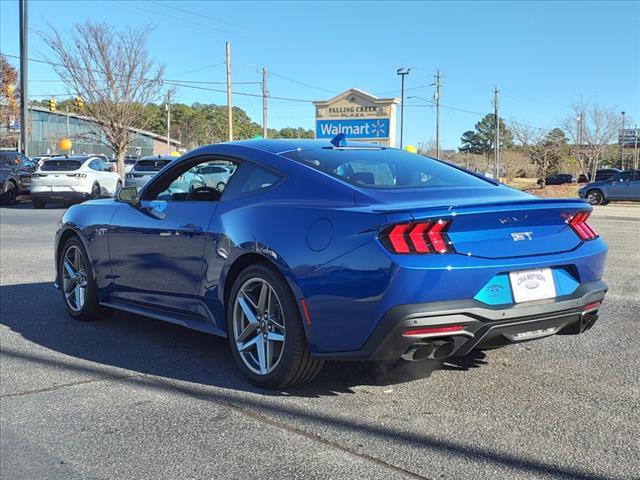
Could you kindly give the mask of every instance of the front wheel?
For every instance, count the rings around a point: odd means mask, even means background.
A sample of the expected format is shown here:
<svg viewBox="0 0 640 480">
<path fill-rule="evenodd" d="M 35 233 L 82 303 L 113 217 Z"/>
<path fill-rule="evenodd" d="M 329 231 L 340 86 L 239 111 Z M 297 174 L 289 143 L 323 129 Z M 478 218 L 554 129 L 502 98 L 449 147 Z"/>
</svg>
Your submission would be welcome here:
<svg viewBox="0 0 640 480">
<path fill-rule="evenodd" d="M 592 205 L 601 205 L 603 202 L 603 198 L 602 193 L 598 190 L 591 190 L 587 192 L 587 198 L 588 202 Z"/>
<path fill-rule="evenodd" d="M 100 187 L 98 184 L 94 184 L 92 188 L 91 194 L 91 198 L 92 200 L 99 199 L 101 195 L 101 192 Z"/>
<path fill-rule="evenodd" d="M 313 359 L 309 351 L 299 312 L 294 297 L 285 281 L 275 272 L 266 266 L 258 264 L 246 268 L 238 277 L 234 283 L 227 306 L 227 329 L 228 339 L 235 362 L 247 377 L 256 385 L 267 388 L 282 388 L 302 384 L 311 380 L 317 375 L 322 365 L 322 361 Z"/>
<path fill-rule="evenodd" d="M 6 183 L 4 192 L 2 193 L 2 197 L 3 202 L 7 205 L 12 205 L 16 202 L 17 194 L 17 190 L 15 186 L 12 181 L 7 181 Z"/>
<path fill-rule="evenodd" d="M 76 237 L 72 237 L 65 243 L 58 261 L 58 267 L 62 296 L 68 311 L 71 316 L 78 320 L 85 321 L 97 319 L 103 316 L 105 312 L 98 302 L 97 286 L 90 267 L 90 263 L 82 242 Z"/>
</svg>

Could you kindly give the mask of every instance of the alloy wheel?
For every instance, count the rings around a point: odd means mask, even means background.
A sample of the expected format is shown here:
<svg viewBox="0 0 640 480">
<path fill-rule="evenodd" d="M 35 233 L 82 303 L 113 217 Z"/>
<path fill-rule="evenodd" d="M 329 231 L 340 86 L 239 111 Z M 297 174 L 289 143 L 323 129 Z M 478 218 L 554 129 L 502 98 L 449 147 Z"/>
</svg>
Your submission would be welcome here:
<svg viewBox="0 0 640 480">
<path fill-rule="evenodd" d="M 84 259 L 80 250 L 77 246 L 71 245 L 65 252 L 62 261 L 62 285 L 67 304 L 73 311 L 77 312 L 81 310 L 85 303 L 87 290 L 88 280 Z"/>
<path fill-rule="evenodd" d="M 269 282 L 261 278 L 255 277 L 249 279 L 242 285 L 237 294 L 234 302 L 232 322 L 233 336 L 240 357 L 244 364 L 254 373 L 260 375 L 268 375 L 276 369 L 283 355 L 285 338 L 285 322 L 282 305 L 275 290 Z"/>
<path fill-rule="evenodd" d="M 588 201 L 591 205 L 600 205 L 602 202 L 602 196 L 598 191 L 592 190 L 594 191 L 589 192 L 587 197 Z"/>
</svg>

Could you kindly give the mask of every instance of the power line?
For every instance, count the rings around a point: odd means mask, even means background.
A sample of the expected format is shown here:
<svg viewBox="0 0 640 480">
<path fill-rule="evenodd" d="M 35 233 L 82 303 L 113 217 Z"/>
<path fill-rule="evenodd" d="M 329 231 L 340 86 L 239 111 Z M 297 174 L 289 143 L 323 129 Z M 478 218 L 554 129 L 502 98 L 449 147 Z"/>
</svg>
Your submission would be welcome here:
<svg viewBox="0 0 640 480">
<path fill-rule="evenodd" d="M 206 69 L 213 68 L 218 66 L 225 65 L 225 61 L 195 69 L 173 75 L 171 79 L 192 73 L 198 72 Z"/>
<path fill-rule="evenodd" d="M 146 0 L 150 3 L 170 9 L 184 13 L 186 13 L 199 18 L 204 18 L 220 23 L 235 27 L 237 26 L 223 20 L 200 13 L 195 12 L 173 5 L 168 5 L 158 1 L 150 0 Z M 243 37 L 245 35 L 235 33 L 220 29 L 215 29 L 223 33 L 227 33 L 233 35 L 237 35 Z"/>
<path fill-rule="evenodd" d="M 320 87 L 305 83 L 285 76 L 272 71 L 268 73 L 271 75 L 276 76 L 283 79 L 291 82 L 297 84 L 318 90 L 334 94 L 337 94 L 338 92 Z"/>
</svg>

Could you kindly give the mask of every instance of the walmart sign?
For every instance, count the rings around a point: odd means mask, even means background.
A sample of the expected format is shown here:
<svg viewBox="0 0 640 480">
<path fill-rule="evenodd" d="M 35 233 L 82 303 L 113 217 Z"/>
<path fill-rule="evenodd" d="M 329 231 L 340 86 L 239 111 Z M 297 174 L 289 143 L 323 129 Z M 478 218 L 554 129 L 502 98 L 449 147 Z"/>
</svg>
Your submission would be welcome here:
<svg viewBox="0 0 640 480">
<path fill-rule="evenodd" d="M 341 133 L 344 133 L 348 139 L 389 139 L 389 119 L 379 118 L 377 119 L 354 119 L 332 120 L 316 120 L 316 138 L 332 138 Z"/>
</svg>

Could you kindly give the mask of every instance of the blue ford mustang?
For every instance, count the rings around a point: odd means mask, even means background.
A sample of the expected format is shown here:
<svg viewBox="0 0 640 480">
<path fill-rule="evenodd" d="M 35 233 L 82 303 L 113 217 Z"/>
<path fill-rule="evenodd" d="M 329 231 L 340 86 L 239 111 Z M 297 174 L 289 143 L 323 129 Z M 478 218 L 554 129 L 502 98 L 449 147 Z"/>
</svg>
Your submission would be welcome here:
<svg viewBox="0 0 640 480">
<path fill-rule="evenodd" d="M 329 141 L 252 140 L 205 146 L 170 163 L 139 191 L 132 187 L 122 188 L 116 199 L 90 201 L 70 208 L 62 218 L 56 237 L 57 284 L 70 315 L 80 320 L 98 319 L 108 308 L 137 313 L 227 338 L 236 364 L 255 384 L 279 389 L 311 380 L 318 372 L 324 360 L 443 359 L 486 348 L 558 334 L 578 334 L 592 327 L 608 287 L 601 281 L 607 247 L 586 221 L 591 208 L 585 201 L 539 199 L 444 162 L 399 150 L 364 144 L 347 145 L 342 138 Z M 177 194 L 171 185 L 202 165 L 215 163 L 237 165 L 223 192 L 207 185 Z"/>
</svg>

